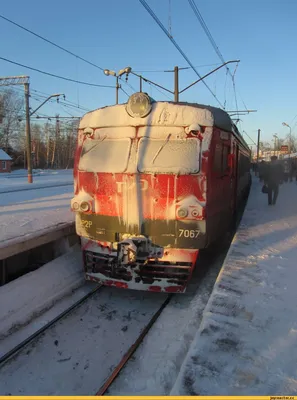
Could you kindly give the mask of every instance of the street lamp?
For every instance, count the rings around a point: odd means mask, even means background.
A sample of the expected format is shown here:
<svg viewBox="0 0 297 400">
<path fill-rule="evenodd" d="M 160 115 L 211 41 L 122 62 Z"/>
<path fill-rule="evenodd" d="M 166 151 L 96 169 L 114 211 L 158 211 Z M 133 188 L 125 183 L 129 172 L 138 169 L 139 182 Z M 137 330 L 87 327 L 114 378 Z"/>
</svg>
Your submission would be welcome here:
<svg viewBox="0 0 297 400">
<path fill-rule="evenodd" d="M 282 123 L 283 126 L 287 126 L 290 130 L 289 137 L 289 157 L 290 159 L 291 149 L 291 126 L 285 122 Z"/>
<path fill-rule="evenodd" d="M 112 76 L 116 77 L 116 104 L 118 104 L 118 92 L 120 87 L 122 87 L 119 84 L 119 79 L 122 75 L 126 74 L 128 75 L 131 71 L 132 70 L 131 67 L 127 67 L 122 69 L 118 72 L 118 74 L 114 71 L 107 69 L 106 69 L 103 71 L 106 76 Z"/>
</svg>

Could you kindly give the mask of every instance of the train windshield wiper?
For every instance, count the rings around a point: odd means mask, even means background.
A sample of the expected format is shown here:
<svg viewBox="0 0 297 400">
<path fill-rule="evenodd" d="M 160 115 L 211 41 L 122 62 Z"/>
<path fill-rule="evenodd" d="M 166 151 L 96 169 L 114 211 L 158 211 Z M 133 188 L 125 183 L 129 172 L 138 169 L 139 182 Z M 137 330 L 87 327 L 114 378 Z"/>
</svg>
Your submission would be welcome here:
<svg viewBox="0 0 297 400">
<path fill-rule="evenodd" d="M 158 156 L 162 150 L 168 142 L 171 136 L 171 132 L 170 135 L 169 133 L 165 141 L 160 147 L 157 151 L 154 157 L 153 158 L 152 163 L 153 165 L 155 161 Z"/>
</svg>

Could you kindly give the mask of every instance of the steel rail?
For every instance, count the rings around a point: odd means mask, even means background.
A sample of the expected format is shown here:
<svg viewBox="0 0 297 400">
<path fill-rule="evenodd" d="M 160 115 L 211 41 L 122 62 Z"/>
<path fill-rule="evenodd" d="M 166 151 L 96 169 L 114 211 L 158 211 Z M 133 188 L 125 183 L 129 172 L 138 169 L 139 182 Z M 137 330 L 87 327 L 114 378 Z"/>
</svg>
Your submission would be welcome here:
<svg viewBox="0 0 297 400">
<path fill-rule="evenodd" d="M 57 322 L 63 318 L 76 308 L 86 301 L 89 298 L 96 293 L 99 289 L 103 287 L 103 285 L 99 285 L 90 292 L 83 297 L 71 306 L 41 328 L 24 340 L 16 346 L 2 356 L 0 358 L 0 365 L 7 361 L 10 358 L 26 346 L 35 339 L 41 334 Z"/>
<path fill-rule="evenodd" d="M 165 300 L 157 311 L 150 320 L 149 322 L 141 332 L 136 340 L 124 355 L 119 363 L 105 382 L 97 392 L 95 396 L 103 396 L 112 384 L 126 364 L 142 342 L 145 337 L 150 330 L 153 325 L 161 314 L 170 301 L 173 295 L 171 294 Z"/>
</svg>

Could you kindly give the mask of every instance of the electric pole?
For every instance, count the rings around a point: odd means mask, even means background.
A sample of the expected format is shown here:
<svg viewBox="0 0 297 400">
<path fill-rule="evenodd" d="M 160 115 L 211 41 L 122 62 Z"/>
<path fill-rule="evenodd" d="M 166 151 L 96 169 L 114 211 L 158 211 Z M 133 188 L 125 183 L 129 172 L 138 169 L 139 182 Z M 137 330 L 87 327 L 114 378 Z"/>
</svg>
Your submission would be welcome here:
<svg viewBox="0 0 297 400">
<path fill-rule="evenodd" d="M 260 131 L 261 133 L 260 129 L 258 129 L 258 133 L 257 148 L 257 165 L 259 161 L 259 153 L 260 139 Z"/>
<path fill-rule="evenodd" d="M 24 83 L 25 95 L 26 119 L 26 138 L 27 158 L 27 163 L 28 179 L 28 183 L 33 183 L 32 174 L 32 167 L 31 146 L 31 140 L 30 121 L 30 117 L 29 98 L 30 94 L 29 89 L 29 83 L 27 82 L 28 83 Z"/>
<path fill-rule="evenodd" d="M 56 135 L 55 144 L 56 162 L 56 167 L 59 168 L 60 163 L 60 159 L 59 155 L 60 155 L 59 149 L 60 135 L 60 125 L 59 114 L 57 114 L 56 117 Z"/>
<path fill-rule="evenodd" d="M 27 161 L 28 179 L 28 183 L 33 183 L 32 171 L 31 154 L 31 142 L 30 121 L 29 98 L 30 95 L 29 90 L 29 76 L 10 76 L 6 77 L 0 77 L 0 86 L 20 85 L 24 85 L 25 96 L 26 114 L 26 141 Z M 25 165 L 25 159 L 24 162 Z"/>
<path fill-rule="evenodd" d="M 174 69 L 174 102 L 178 102 L 179 100 L 179 70 L 178 66 L 175 66 Z"/>
<path fill-rule="evenodd" d="M 120 77 L 116 76 L 116 104 L 118 104 L 119 92 L 120 85 L 119 84 L 119 78 Z"/>
</svg>

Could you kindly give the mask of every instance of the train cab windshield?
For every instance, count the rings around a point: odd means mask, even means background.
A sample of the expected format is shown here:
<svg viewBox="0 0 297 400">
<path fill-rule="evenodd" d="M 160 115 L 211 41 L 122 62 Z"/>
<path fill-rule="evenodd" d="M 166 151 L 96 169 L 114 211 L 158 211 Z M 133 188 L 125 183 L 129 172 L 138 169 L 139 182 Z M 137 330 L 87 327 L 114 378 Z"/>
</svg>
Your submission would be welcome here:
<svg viewBox="0 0 297 400">
<path fill-rule="evenodd" d="M 195 174 L 199 172 L 200 157 L 199 152 L 200 145 L 196 138 L 186 138 L 182 139 L 172 138 L 170 134 L 165 138 L 160 139 L 143 137 L 138 141 L 137 149 L 133 144 L 133 140 L 129 138 L 104 139 L 100 140 L 86 139 L 83 146 L 78 167 L 81 171 L 100 173 L 124 173 L 127 169 L 129 162 L 133 163 L 133 160 L 137 160 L 137 170 L 141 173 L 158 173 L 181 174 Z M 133 152 L 137 152 L 136 156 Z"/>
<path fill-rule="evenodd" d="M 169 134 L 166 139 L 156 139 L 142 138 L 139 143 L 138 156 L 138 171 L 144 173 L 153 173 L 157 172 L 161 173 L 186 174 L 194 174 L 199 172 L 199 143 L 196 138 L 178 139 L 171 139 Z"/>
<path fill-rule="evenodd" d="M 79 170 L 88 172 L 117 173 L 123 173 L 127 169 L 131 145 L 131 139 L 127 138 L 120 138 L 116 139 L 108 139 L 98 140 L 86 139 L 83 146 L 78 166 Z"/>
</svg>

